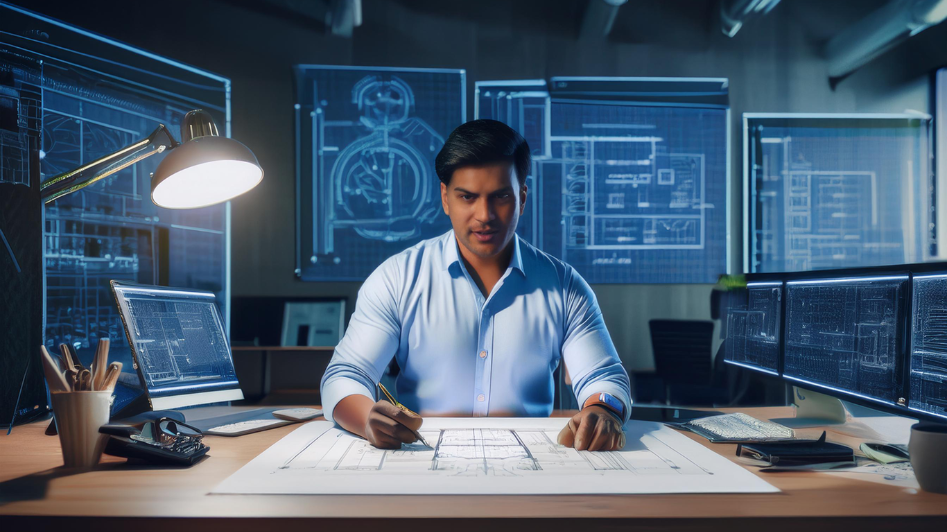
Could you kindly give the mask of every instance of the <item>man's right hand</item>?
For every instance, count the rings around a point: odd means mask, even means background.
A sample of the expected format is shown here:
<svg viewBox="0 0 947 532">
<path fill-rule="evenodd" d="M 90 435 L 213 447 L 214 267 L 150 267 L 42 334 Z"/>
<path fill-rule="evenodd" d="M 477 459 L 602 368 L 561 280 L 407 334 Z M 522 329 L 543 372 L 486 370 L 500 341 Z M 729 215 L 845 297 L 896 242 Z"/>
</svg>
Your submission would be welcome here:
<svg viewBox="0 0 947 532">
<path fill-rule="evenodd" d="M 413 431 L 420 430 L 423 420 L 420 416 L 403 411 L 396 406 L 386 401 L 377 401 L 371 408 L 364 430 L 364 436 L 373 446 L 383 449 L 399 449 L 403 443 L 411 443 L 418 440 Z"/>
</svg>

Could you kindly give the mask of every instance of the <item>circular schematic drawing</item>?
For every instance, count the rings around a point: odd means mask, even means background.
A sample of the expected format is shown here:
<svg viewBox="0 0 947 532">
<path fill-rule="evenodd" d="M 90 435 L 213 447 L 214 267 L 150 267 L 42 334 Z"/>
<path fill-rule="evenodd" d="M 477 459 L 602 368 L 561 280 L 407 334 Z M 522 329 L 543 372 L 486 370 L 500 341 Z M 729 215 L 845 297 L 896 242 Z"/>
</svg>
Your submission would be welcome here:
<svg viewBox="0 0 947 532">
<path fill-rule="evenodd" d="M 440 210 L 439 187 L 433 171 L 433 157 L 444 143 L 443 138 L 421 119 L 409 116 L 414 107 L 414 96 L 410 87 L 400 78 L 381 79 L 373 75 L 361 79 L 353 88 L 352 97 L 361 112 L 359 123 L 368 130 L 368 135 L 359 138 L 342 150 L 330 173 L 332 198 L 329 215 L 333 226 L 350 227 L 363 238 L 393 242 L 416 238 L 421 235 L 421 227 L 436 220 Z"/>
</svg>

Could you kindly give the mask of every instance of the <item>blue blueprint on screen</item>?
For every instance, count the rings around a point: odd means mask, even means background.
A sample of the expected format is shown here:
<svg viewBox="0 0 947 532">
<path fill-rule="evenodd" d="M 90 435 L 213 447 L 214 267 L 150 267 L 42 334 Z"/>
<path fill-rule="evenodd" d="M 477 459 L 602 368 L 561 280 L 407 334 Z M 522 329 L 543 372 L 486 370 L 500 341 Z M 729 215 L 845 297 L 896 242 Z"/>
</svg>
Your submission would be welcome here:
<svg viewBox="0 0 947 532">
<path fill-rule="evenodd" d="M 477 82 L 477 118 L 493 118 L 503 121 L 524 135 L 530 145 L 533 162 L 527 206 L 518 232 L 540 248 L 572 265 L 591 283 L 713 283 L 726 269 L 727 109 L 644 106 L 611 103 L 550 100 L 542 79 L 513 82 Z"/>
<path fill-rule="evenodd" d="M 907 275 L 856 279 L 835 279 L 787 282 L 787 288 L 784 375 L 790 378 L 820 385 L 893 404 L 897 400 L 900 369 L 903 365 L 901 351 L 902 329 L 899 325 L 905 311 L 904 293 L 907 288 Z"/>
<path fill-rule="evenodd" d="M 910 401 L 908 406 L 913 409 L 947 416 L 947 346 L 947 274 L 942 273 L 930 275 L 915 276 L 913 282 L 913 307 L 914 311 L 912 329 L 913 338 L 910 357 Z"/>
<path fill-rule="evenodd" d="M 750 173 L 750 272 L 800 271 L 922 262 L 930 255 L 933 216 L 929 185 L 921 177 L 930 174 L 926 122 L 918 119 L 857 119 L 822 121 L 799 117 L 779 124 L 770 119 L 748 119 Z"/>
<path fill-rule="evenodd" d="M 464 74 L 462 70 L 363 68 L 318 66 L 297 66 L 297 136 L 299 159 L 298 197 L 298 275 L 307 280 L 363 280 L 387 258 L 424 239 L 440 235 L 451 227 L 441 207 L 439 181 L 434 170 L 434 160 L 451 131 L 465 121 Z"/>
<path fill-rule="evenodd" d="M 677 107 L 654 107 L 553 101 L 551 112 L 550 159 L 541 165 L 538 180 L 543 190 L 542 248 L 572 265 L 591 283 L 714 283 L 726 270 L 726 153 L 727 110 Z M 553 201 L 557 192 L 561 201 Z"/>
</svg>

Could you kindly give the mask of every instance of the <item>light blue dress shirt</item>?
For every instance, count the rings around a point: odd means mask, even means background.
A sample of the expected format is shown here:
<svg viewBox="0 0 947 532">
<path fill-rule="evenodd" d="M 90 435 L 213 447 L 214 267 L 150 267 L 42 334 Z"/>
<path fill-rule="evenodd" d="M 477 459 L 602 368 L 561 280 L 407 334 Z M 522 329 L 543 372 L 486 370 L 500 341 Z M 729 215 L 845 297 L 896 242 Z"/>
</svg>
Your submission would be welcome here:
<svg viewBox="0 0 947 532">
<path fill-rule="evenodd" d="M 394 355 L 401 370 L 396 386 L 398 401 L 422 415 L 486 416 L 490 415 L 549 416 L 553 408 L 554 388 L 553 373 L 562 359 L 567 366 L 579 406 L 591 395 L 606 391 L 624 403 L 626 421 L 630 415 L 630 384 L 605 325 L 592 289 L 573 268 L 517 238 L 510 265 L 488 297 L 484 297 L 461 260 L 453 230 L 439 237 L 424 241 L 384 261 L 360 288 L 355 312 L 322 380 L 321 393 L 326 419 L 331 420 L 336 403 L 349 395 L 360 394 L 375 400 L 376 385 Z"/>
</svg>

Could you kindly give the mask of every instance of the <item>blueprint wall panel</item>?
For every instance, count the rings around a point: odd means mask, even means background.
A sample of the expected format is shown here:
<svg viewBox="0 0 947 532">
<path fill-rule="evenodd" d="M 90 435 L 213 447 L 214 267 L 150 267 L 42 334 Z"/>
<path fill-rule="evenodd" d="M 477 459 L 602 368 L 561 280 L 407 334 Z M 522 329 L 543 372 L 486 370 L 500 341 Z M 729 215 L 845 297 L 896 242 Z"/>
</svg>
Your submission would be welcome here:
<svg viewBox="0 0 947 532">
<path fill-rule="evenodd" d="M 387 69 L 303 66 L 296 68 L 299 105 L 297 112 L 298 200 L 299 275 L 305 280 L 363 280 L 388 257 L 424 239 L 435 237 L 451 227 L 441 207 L 440 183 L 434 171 L 434 159 L 451 131 L 465 121 L 464 72 L 459 70 Z"/>
<path fill-rule="evenodd" d="M 915 119 L 889 119 L 886 124 L 875 120 L 870 126 L 855 119 L 826 121 L 825 125 L 816 126 L 807 118 L 804 126 L 768 124 L 765 119 L 748 121 L 753 163 L 751 167 L 750 272 L 796 271 L 923 262 L 932 255 L 934 214 L 927 134 L 928 122 Z"/>
<path fill-rule="evenodd" d="M 735 292 L 731 296 L 727 316 L 727 331 L 725 360 L 762 369 L 775 373 L 778 371 L 778 361 L 781 339 L 780 332 L 782 320 L 782 283 L 748 283 L 747 289 L 738 296 Z"/>
<path fill-rule="evenodd" d="M 913 333 L 909 379 L 910 393 L 908 406 L 913 409 L 934 413 L 943 416 L 947 416 L 947 275 L 915 276 L 913 287 Z"/>
<path fill-rule="evenodd" d="M 872 280 L 834 280 L 787 283 L 787 308 L 784 375 L 893 404 L 899 399 L 902 362 L 901 343 L 903 332 L 901 322 L 906 305 L 903 299 L 908 277 L 891 277 Z"/>
<path fill-rule="evenodd" d="M 157 154 L 92 185 L 49 204 L 46 209 L 45 232 L 47 291 L 46 320 L 46 344 L 50 349 L 62 342 L 76 346 L 81 360 L 90 361 L 99 338 L 108 337 L 112 343 L 110 358 L 132 368 L 130 350 L 109 285 L 109 279 L 207 289 L 216 293 L 222 313 L 226 308 L 226 206 L 220 205 L 194 210 L 172 210 L 155 207 L 150 198 L 150 175 L 163 158 Z M 62 66 L 48 69 L 44 81 L 44 109 L 42 170 L 44 179 L 97 159 L 149 135 L 162 122 L 179 138 L 181 120 L 190 108 L 208 108 L 224 130 L 226 119 L 209 104 L 180 95 L 159 94 L 141 90 L 130 80 L 105 82 L 81 68 Z M 222 85 L 218 96 L 222 102 L 226 94 Z"/>
<path fill-rule="evenodd" d="M 550 126 L 550 158 L 539 162 L 539 185 L 542 189 L 542 248 L 574 266 L 591 283 L 713 283 L 726 269 L 726 109 L 649 107 L 552 101 Z"/>
</svg>

